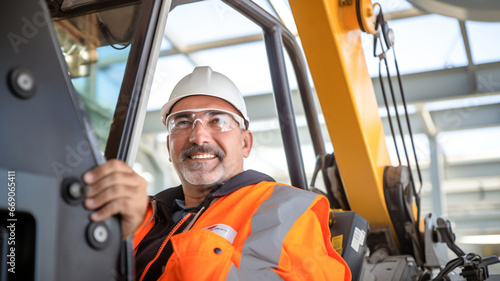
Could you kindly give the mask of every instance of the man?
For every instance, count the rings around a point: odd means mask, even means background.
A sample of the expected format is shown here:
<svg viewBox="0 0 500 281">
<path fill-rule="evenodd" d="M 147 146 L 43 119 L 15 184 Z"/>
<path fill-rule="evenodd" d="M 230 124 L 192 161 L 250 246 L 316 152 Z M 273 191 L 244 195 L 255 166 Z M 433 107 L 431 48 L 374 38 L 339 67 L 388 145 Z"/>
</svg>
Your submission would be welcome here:
<svg viewBox="0 0 500 281">
<path fill-rule="evenodd" d="M 329 205 L 326 198 L 292 187 L 275 183 L 271 177 L 255 171 L 243 171 L 243 161 L 251 152 L 253 137 L 248 128 L 249 123 L 243 98 L 234 83 L 225 76 L 206 67 L 198 67 L 176 85 L 169 100 L 161 110 L 162 121 L 167 127 L 167 149 L 181 182 L 180 186 L 164 190 L 156 195 L 147 203 L 142 194 L 145 183 L 121 162 L 115 161 L 108 165 L 91 171 L 83 177 L 91 187 L 86 204 L 89 209 L 99 209 L 92 215 L 101 216 L 97 220 L 119 212 L 123 218 L 124 235 L 130 234 L 143 219 L 134 236 L 137 280 L 350 280 L 350 272 L 342 258 L 331 247 L 328 223 Z M 138 203 L 130 199 L 136 196 Z M 120 180 L 121 175 L 128 180 Z"/>
</svg>

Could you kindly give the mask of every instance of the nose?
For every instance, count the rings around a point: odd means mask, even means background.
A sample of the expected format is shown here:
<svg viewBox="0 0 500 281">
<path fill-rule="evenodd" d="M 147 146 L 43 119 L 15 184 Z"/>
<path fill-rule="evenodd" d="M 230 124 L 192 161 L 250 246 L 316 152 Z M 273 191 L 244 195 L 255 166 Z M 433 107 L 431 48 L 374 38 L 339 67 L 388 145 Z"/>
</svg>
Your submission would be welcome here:
<svg viewBox="0 0 500 281">
<path fill-rule="evenodd" d="M 195 143 L 198 145 L 200 145 L 204 143 L 208 143 L 211 137 L 211 136 L 204 126 L 203 122 L 199 119 L 196 119 L 193 124 L 193 129 L 190 136 L 189 140 L 191 143 Z"/>
</svg>

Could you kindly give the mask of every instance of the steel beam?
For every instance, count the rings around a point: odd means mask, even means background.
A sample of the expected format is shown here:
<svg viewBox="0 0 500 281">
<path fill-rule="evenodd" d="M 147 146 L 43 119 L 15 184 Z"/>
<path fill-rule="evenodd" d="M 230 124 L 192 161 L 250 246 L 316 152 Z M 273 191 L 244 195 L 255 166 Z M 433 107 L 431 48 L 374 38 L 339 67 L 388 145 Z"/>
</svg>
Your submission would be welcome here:
<svg viewBox="0 0 500 281">
<path fill-rule="evenodd" d="M 439 144 L 436 139 L 436 136 L 430 136 L 429 140 L 431 161 L 430 168 L 430 172 L 432 187 L 432 208 L 433 214 L 439 217 L 446 213 L 446 198 L 442 186 L 444 170 L 443 169 L 443 156 L 442 151 Z"/>
<path fill-rule="evenodd" d="M 421 102 L 448 98 L 467 97 L 475 94 L 496 92 L 500 92 L 500 62 L 496 62 L 476 65 L 475 70 L 477 74 L 477 88 L 473 77 L 470 75 L 468 67 L 459 67 L 432 71 L 402 75 L 402 80 L 405 87 L 405 94 L 407 103 Z M 378 78 L 372 78 L 377 100 L 379 105 L 383 105 L 383 100 L 380 88 L 380 83 Z"/>
</svg>

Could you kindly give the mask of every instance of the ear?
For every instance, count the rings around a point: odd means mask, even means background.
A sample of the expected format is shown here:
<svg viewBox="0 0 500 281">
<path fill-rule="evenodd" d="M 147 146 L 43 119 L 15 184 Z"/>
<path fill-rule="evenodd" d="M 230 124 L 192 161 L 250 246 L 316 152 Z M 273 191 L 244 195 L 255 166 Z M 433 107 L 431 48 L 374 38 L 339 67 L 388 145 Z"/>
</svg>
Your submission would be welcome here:
<svg viewBox="0 0 500 281">
<path fill-rule="evenodd" d="M 253 142 L 253 136 L 251 132 L 252 131 L 246 130 L 242 132 L 241 140 L 243 156 L 246 158 L 248 157 L 252 148 Z"/>
<path fill-rule="evenodd" d="M 169 135 L 167 135 L 166 140 L 166 145 L 169 157 L 170 158 L 168 158 L 170 162 L 172 162 L 171 157 L 171 155 L 169 147 L 170 146 L 169 141 Z"/>
</svg>

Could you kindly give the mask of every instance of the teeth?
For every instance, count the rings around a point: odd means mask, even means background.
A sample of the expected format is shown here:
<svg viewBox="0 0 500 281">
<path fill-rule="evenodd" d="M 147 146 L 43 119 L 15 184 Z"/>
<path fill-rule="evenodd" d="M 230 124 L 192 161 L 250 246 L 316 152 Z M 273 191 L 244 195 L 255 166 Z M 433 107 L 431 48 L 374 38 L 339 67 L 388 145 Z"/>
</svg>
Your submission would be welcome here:
<svg viewBox="0 0 500 281">
<path fill-rule="evenodd" d="M 203 154 L 199 155 L 193 155 L 189 157 L 192 159 L 206 159 L 215 158 L 215 155 L 211 154 Z"/>
</svg>

